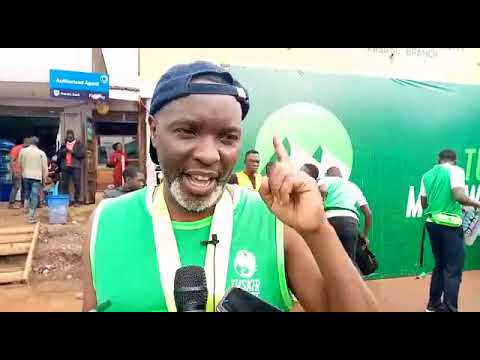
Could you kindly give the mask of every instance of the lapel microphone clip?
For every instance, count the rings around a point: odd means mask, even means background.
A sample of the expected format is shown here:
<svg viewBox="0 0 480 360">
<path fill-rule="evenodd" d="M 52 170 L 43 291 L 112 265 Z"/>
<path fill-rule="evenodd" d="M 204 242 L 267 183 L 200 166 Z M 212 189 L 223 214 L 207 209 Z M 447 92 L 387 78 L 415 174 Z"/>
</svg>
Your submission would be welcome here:
<svg viewBox="0 0 480 360">
<path fill-rule="evenodd" d="M 212 236 L 211 240 L 207 240 L 201 241 L 201 244 L 208 245 L 212 244 L 212 245 L 216 246 L 219 242 L 217 235 L 218 234 L 212 234 Z"/>
</svg>

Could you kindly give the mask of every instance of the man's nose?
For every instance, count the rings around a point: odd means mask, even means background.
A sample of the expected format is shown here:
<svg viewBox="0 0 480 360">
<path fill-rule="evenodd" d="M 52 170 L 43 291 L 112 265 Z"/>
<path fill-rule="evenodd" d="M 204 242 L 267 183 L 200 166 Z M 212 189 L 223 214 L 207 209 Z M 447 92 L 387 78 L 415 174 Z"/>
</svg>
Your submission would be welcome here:
<svg viewBox="0 0 480 360">
<path fill-rule="evenodd" d="M 211 165 L 219 161 L 220 161 L 220 154 L 217 147 L 216 143 L 214 139 L 210 137 L 207 137 L 199 141 L 194 151 L 194 158 L 199 161 L 206 165 Z"/>
</svg>

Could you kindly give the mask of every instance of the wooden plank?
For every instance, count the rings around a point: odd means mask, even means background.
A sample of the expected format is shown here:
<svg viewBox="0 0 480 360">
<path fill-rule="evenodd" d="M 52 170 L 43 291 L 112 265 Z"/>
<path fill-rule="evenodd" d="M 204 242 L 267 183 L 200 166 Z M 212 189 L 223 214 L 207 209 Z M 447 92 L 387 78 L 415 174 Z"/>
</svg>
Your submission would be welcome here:
<svg viewBox="0 0 480 360">
<path fill-rule="evenodd" d="M 35 227 L 36 226 L 30 225 L 24 225 L 20 226 L 16 226 L 8 227 L 0 229 L 0 235 L 17 234 L 33 234 Z"/>
<path fill-rule="evenodd" d="M 20 271 L 24 272 L 24 266 L 5 266 L 0 268 L 0 273 L 5 273 L 16 272 Z"/>
<path fill-rule="evenodd" d="M 0 283 L 8 283 L 12 282 L 21 281 L 23 280 L 23 277 L 24 271 L 16 271 L 18 272 L 0 273 Z"/>
<path fill-rule="evenodd" d="M 0 244 L 19 243 L 27 242 L 31 242 L 32 240 L 32 233 L 28 234 L 22 234 L 16 235 L 18 234 L 12 235 L 0 235 Z"/>
<path fill-rule="evenodd" d="M 33 257 L 37 242 L 39 236 L 40 226 L 40 222 L 37 222 L 36 227 L 35 225 L 35 230 L 31 244 L 27 258 L 24 272 L 23 277 L 24 280 L 28 282 L 30 273 L 31 270 Z"/>
<path fill-rule="evenodd" d="M 0 256 L 10 255 L 27 254 L 29 251 L 31 244 L 29 243 L 17 243 L 13 244 L 0 244 Z"/>
</svg>

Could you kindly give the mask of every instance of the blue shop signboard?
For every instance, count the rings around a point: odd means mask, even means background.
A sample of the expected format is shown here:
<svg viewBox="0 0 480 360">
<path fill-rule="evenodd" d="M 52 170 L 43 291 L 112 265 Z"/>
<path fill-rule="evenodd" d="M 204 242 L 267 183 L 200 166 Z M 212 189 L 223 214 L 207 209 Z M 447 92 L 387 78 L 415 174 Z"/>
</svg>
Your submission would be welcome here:
<svg viewBox="0 0 480 360">
<path fill-rule="evenodd" d="M 107 100 L 109 97 L 109 78 L 108 74 L 96 73 L 78 72 L 74 71 L 58 70 L 51 69 L 49 85 L 50 89 L 50 97 L 71 99 L 86 100 L 90 99 L 95 100 Z"/>
</svg>

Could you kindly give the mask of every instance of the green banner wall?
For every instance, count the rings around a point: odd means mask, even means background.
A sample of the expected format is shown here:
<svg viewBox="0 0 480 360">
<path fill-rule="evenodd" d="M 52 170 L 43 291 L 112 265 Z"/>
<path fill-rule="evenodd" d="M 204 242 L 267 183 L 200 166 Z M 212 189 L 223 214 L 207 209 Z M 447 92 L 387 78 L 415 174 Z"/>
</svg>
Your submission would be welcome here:
<svg viewBox="0 0 480 360">
<path fill-rule="evenodd" d="M 310 156 L 323 168 L 329 165 L 341 166 L 342 172 L 363 190 L 373 212 L 373 226 L 369 237 L 372 250 L 379 260 L 379 271 L 371 278 L 380 278 L 408 276 L 431 271 L 433 263 L 429 242 L 427 238 L 425 268 L 419 268 L 419 250 L 422 226 L 421 211 L 418 196 L 421 176 L 435 164 L 438 152 L 444 148 L 451 148 L 457 151 L 458 165 L 465 169 L 469 195 L 476 196 L 480 181 L 480 147 L 477 126 L 480 116 L 480 86 L 432 83 L 393 79 L 320 74 L 237 67 L 231 67 L 232 71 L 249 92 L 252 109 L 243 124 L 244 132 L 242 154 L 236 169 L 242 168 L 243 156 L 248 149 L 255 148 L 260 151 L 262 173 L 266 163 L 272 159 L 273 151 L 271 140 L 272 134 L 278 134 L 294 157 L 303 160 Z M 480 246 L 480 240 L 467 249 L 465 269 L 480 269 Z"/>
</svg>

